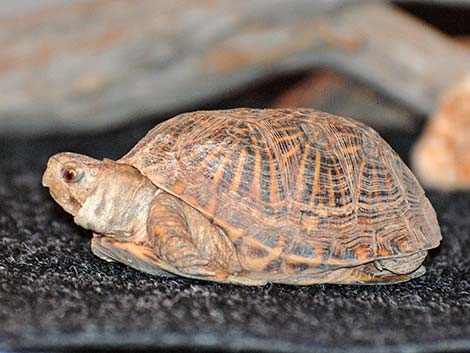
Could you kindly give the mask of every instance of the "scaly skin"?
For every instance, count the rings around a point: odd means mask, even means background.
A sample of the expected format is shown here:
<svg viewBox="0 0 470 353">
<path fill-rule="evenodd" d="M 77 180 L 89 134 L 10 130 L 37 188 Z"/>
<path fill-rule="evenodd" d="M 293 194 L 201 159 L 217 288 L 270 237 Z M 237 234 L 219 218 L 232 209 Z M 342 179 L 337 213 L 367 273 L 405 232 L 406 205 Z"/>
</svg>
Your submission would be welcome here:
<svg viewBox="0 0 470 353">
<path fill-rule="evenodd" d="M 229 275 L 240 270 L 233 245 L 219 230 L 197 211 L 180 200 L 160 190 L 144 177 L 133 167 L 108 160 L 101 162 L 82 155 L 66 153 L 51 157 L 43 179 L 43 185 L 48 187 L 55 200 L 68 212 L 75 216 L 74 221 L 79 225 L 94 232 L 94 238 L 92 248 L 97 255 L 107 260 L 116 260 L 153 274 L 159 274 L 165 271 L 195 278 L 209 278 L 221 281 Z M 66 173 L 68 169 L 76 171 L 77 180 L 69 180 Z"/>
</svg>

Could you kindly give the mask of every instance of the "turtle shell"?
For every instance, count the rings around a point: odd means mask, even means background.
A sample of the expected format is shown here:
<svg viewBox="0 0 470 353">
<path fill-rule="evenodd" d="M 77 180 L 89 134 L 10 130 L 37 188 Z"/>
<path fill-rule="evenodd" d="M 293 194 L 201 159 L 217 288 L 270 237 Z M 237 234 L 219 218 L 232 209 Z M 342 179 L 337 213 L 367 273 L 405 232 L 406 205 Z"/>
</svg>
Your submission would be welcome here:
<svg viewBox="0 0 470 353">
<path fill-rule="evenodd" d="M 411 172 L 392 149 L 374 130 L 356 121 L 309 109 L 285 109 L 279 110 L 236 109 L 216 111 L 201 111 L 183 114 L 158 125 L 152 130 L 119 162 L 132 165 L 159 187 L 183 200 L 201 212 L 221 228 L 235 245 L 239 259 L 246 268 L 258 269 L 262 261 L 265 271 L 283 273 L 314 267 L 335 267 L 352 266 L 382 258 L 402 256 L 438 246 L 441 236 L 435 213 L 423 190 Z"/>
</svg>

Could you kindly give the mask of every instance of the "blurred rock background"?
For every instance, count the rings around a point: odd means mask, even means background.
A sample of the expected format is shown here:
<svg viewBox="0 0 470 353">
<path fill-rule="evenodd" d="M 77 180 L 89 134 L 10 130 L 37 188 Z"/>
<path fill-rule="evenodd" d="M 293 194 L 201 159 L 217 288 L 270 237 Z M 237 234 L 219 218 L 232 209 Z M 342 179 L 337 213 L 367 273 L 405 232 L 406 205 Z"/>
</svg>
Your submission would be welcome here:
<svg viewBox="0 0 470 353">
<path fill-rule="evenodd" d="M 470 67 L 469 49 L 462 44 L 470 32 L 470 7 L 467 1 L 423 1 L 389 3 L 384 1 L 350 0 L 293 1 L 273 0 L 235 1 L 223 0 L 171 1 L 167 0 L 149 1 L 118 0 L 114 1 L 86 0 L 4 1 L 0 2 L 0 73 L 0 134 L 30 136 L 103 130 L 143 119 L 161 120 L 181 111 L 216 107 L 249 106 L 266 107 L 307 106 L 364 120 L 379 130 L 395 129 L 415 132 L 420 120 L 435 111 L 438 100 Z"/>
</svg>

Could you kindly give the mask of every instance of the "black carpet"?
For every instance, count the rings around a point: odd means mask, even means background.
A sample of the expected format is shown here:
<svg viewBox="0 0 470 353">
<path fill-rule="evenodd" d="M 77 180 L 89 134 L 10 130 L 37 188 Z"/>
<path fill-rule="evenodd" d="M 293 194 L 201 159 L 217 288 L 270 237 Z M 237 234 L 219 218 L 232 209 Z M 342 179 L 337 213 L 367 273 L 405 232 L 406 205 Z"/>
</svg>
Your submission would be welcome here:
<svg viewBox="0 0 470 353">
<path fill-rule="evenodd" d="M 66 150 L 90 154 L 95 157 L 116 158 L 125 153 L 154 123 L 144 123 L 99 135 L 54 137 L 30 140 L 0 137 L 0 350 L 82 351 L 95 350 L 224 351 L 331 352 L 413 352 L 470 351 L 470 193 L 428 192 L 429 196 L 437 211 L 444 238 L 441 248 L 433 252 L 427 263 L 428 274 L 407 284 L 384 286 L 349 286 L 321 285 L 306 287 L 271 285 L 258 288 L 215 284 L 183 279 L 161 279 L 148 276 L 118 264 L 107 263 L 93 256 L 89 248 L 90 234 L 74 224 L 71 218 L 56 205 L 40 183 L 47 159 L 51 154 Z M 402 155 L 406 155 L 413 138 L 409 136 L 385 136 Z"/>
</svg>

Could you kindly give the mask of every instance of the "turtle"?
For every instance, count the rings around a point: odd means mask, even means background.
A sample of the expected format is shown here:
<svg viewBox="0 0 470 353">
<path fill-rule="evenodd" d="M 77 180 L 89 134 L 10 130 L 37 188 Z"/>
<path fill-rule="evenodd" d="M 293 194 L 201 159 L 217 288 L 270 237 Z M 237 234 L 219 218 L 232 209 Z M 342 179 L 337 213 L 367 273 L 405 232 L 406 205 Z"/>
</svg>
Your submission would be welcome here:
<svg viewBox="0 0 470 353">
<path fill-rule="evenodd" d="M 442 238 L 435 211 L 416 178 L 392 148 L 371 128 L 360 122 L 307 108 L 277 109 L 238 108 L 226 110 L 198 111 L 180 114 L 157 125 L 119 160 L 98 159 L 70 152 L 59 153 L 50 158 L 43 176 L 43 185 L 49 188 L 52 196 L 74 219 L 77 224 L 93 232 L 91 247 L 94 254 L 107 261 L 116 261 L 155 276 L 176 276 L 222 283 L 245 285 L 262 285 L 269 283 L 308 285 L 324 283 L 345 284 L 389 284 L 407 281 L 425 273 L 423 262 L 429 250 L 438 246 Z"/>
</svg>

